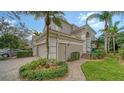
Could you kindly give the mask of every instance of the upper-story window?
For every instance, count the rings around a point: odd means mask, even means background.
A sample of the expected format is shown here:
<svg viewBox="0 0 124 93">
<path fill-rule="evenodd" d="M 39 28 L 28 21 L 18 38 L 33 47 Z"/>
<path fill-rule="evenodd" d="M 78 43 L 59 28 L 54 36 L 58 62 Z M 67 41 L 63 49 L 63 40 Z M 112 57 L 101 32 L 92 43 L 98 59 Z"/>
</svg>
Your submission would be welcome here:
<svg viewBox="0 0 124 93">
<path fill-rule="evenodd" d="M 89 38 L 89 32 L 86 33 L 86 38 Z"/>
</svg>

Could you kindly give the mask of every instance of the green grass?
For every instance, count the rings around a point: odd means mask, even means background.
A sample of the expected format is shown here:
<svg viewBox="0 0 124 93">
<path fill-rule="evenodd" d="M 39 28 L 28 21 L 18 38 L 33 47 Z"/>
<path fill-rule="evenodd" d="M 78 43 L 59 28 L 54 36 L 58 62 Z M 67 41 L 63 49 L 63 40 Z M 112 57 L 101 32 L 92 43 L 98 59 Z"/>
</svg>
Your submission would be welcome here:
<svg viewBox="0 0 124 93">
<path fill-rule="evenodd" d="M 81 65 L 81 68 L 84 73 L 87 80 L 99 80 L 97 81 L 102 80 L 108 81 L 111 80 L 119 80 L 117 81 L 122 80 L 124 80 L 124 65 L 119 64 L 117 58 L 113 57 L 108 58 L 108 57 L 106 58 L 102 61 L 88 61 L 85 63 Z"/>
</svg>

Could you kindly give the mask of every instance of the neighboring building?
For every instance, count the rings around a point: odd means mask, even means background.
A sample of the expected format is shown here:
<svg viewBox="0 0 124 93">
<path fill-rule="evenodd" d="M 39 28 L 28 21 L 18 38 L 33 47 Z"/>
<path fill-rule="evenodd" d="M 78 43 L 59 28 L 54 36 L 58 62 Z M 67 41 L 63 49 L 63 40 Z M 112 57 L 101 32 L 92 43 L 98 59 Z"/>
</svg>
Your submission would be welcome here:
<svg viewBox="0 0 124 93">
<path fill-rule="evenodd" d="M 72 25 L 68 23 L 62 23 L 62 28 L 57 27 L 54 23 L 52 23 L 49 28 L 50 28 L 49 45 L 49 58 L 52 58 L 64 61 L 64 60 L 68 60 L 69 59 L 72 52 L 80 52 L 80 56 L 81 55 L 84 53 L 89 53 L 91 50 L 91 42 L 95 40 L 95 36 L 96 32 L 88 25 L 85 25 L 81 27 L 78 27 L 74 25 Z M 46 58 L 47 53 L 46 44 L 46 29 L 45 27 L 43 33 L 39 36 L 35 36 L 34 34 L 33 39 L 33 55 L 35 56 L 39 56 L 43 58 Z"/>
</svg>

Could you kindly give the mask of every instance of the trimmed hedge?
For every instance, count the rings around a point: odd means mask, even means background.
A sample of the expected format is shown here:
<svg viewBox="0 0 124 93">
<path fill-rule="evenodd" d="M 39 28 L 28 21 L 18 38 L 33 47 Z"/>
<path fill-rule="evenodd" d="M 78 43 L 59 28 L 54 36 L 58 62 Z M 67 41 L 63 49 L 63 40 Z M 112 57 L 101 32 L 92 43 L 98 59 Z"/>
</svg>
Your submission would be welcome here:
<svg viewBox="0 0 124 93">
<path fill-rule="evenodd" d="M 28 63 L 20 68 L 19 73 L 21 77 L 26 79 L 27 80 L 45 80 L 52 79 L 57 77 L 61 77 L 65 75 L 68 71 L 68 67 L 66 63 L 64 62 L 58 62 L 54 60 L 40 59 L 33 61 L 30 63 Z M 39 69 L 36 69 L 39 65 L 44 66 L 49 60 L 50 63 L 48 64 L 57 64 L 58 66 L 57 68 L 53 68 L 41 69 L 43 68 Z"/>
<path fill-rule="evenodd" d="M 29 57 L 33 55 L 32 51 L 30 50 L 23 50 L 25 51 L 20 51 L 16 53 L 17 58 L 25 57 Z"/>
<path fill-rule="evenodd" d="M 5 57 L 0 56 L 0 60 L 7 60 L 9 58 Z"/>
<path fill-rule="evenodd" d="M 71 55 L 70 59 L 69 60 L 69 61 L 73 61 L 81 59 L 80 58 L 80 52 L 72 52 Z"/>
<path fill-rule="evenodd" d="M 99 59 L 104 57 L 105 56 L 105 52 L 102 50 L 96 50 L 92 52 L 91 53 L 91 58 L 95 59 Z"/>
</svg>

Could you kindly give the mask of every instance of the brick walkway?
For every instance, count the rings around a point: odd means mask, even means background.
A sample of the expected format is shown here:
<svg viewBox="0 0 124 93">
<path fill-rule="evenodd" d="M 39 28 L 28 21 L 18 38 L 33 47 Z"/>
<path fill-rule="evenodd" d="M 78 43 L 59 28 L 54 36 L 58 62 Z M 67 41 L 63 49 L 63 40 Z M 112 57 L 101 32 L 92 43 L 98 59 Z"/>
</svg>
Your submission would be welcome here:
<svg viewBox="0 0 124 93">
<path fill-rule="evenodd" d="M 81 69 L 81 67 L 80 67 L 83 62 L 85 62 L 84 59 L 82 59 L 77 61 L 71 62 L 67 62 L 69 70 L 68 69 L 68 74 L 61 78 L 54 79 L 51 81 L 55 81 L 53 80 L 58 81 L 85 81 L 86 80 L 84 75 Z"/>
<path fill-rule="evenodd" d="M 81 69 L 81 67 L 80 67 L 83 62 L 85 62 L 82 60 L 84 59 L 72 62 L 68 62 L 69 70 L 68 76 L 63 80 L 68 81 L 84 81 L 85 79 L 85 77 Z"/>
</svg>

